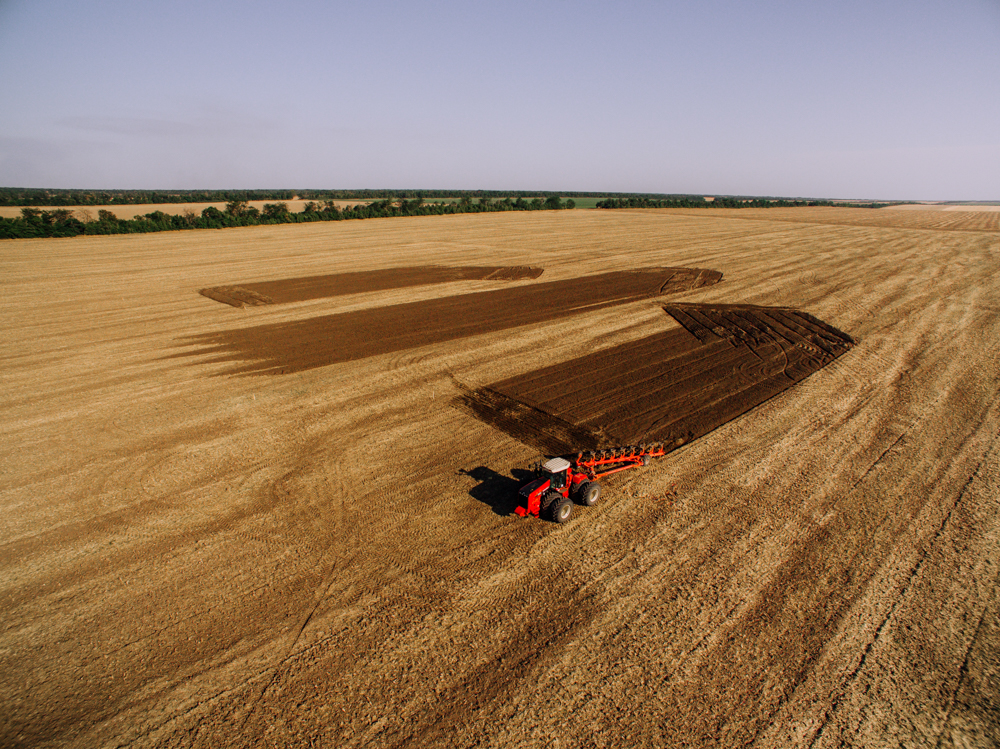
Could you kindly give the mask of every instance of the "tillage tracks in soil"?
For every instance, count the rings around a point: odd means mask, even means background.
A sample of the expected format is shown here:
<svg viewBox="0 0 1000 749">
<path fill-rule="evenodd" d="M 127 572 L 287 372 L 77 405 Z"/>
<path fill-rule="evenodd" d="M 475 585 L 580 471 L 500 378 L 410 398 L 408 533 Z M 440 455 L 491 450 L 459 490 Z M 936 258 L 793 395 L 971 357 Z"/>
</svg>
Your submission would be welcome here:
<svg viewBox="0 0 1000 749">
<path fill-rule="evenodd" d="M 459 396 L 460 405 L 502 431 L 550 455 L 643 441 L 663 442 L 668 451 L 705 434 L 744 413 L 830 363 L 853 345 L 852 338 L 806 313 L 794 310 L 740 305 L 666 305 L 663 310 L 684 327 L 671 330 L 491 384 Z"/>
<path fill-rule="evenodd" d="M 586 311 L 606 308 L 717 283 L 722 274 L 716 271 L 678 268 L 643 268 L 547 282 L 505 286 L 501 288 L 245 328 L 218 331 L 193 337 L 186 342 L 199 348 L 178 356 L 213 356 L 213 361 L 238 363 L 227 373 L 286 374 L 408 349 L 565 318 Z M 501 271 L 499 280 L 510 281 L 511 269 L 486 268 L 483 278 Z M 252 289 L 258 294 L 278 294 L 267 284 L 255 284 Z M 372 272 L 369 283 L 376 284 L 382 272 Z M 359 275 L 356 291 L 364 290 L 363 274 Z M 272 282 L 273 287 L 297 280 Z M 432 272 L 419 269 L 421 279 Z M 397 279 L 396 286 L 408 285 Z"/>
<path fill-rule="evenodd" d="M 497 267 L 493 266 L 416 266 L 293 278 L 204 288 L 199 292 L 208 298 L 237 307 L 290 303 L 330 297 L 372 292 L 465 280 L 513 281 L 538 278 L 543 272 L 541 268 L 522 266 Z"/>
<path fill-rule="evenodd" d="M 644 441 L 662 441 L 669 451 L 703 435 L 774 396 L 833 361 L 853 345 L 851 337 L 802 311 L 746 305 L 665 304 L 662 310 L 682 326 L 475 389 L 463 388 L 455 403 L 488 424 L 550 455 Z M 210 356 L 215 361 L 236 363 L 229 373 L 283 374 L 560 319 L 586 312 L 713 285 L 723 276 L 712 269 L 644 268 L 548 282 L 508 285 L 495 289 L 204 334 L 192 340 L 200 348 L 178 356 Z M 539 278 L 543 269 L 526 267 L 458 267 L 424 266 L 288 279 L 203 289 L 200 293 L 235 306 L 272 304 L 462 280 L 518 281 Z"/>
</svg>

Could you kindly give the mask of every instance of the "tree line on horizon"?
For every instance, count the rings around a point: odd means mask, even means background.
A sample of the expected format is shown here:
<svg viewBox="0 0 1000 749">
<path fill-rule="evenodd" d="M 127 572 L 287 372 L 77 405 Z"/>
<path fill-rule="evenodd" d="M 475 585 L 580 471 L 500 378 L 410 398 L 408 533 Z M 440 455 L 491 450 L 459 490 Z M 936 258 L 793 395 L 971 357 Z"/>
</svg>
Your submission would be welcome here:
<svg viewBox="0 0 1000 749">
<path fill-rule="evenodd" d="M 0 206 L 82 206 L 162 204 L 185 203 L 228 203 L 232 201 L 285 201 L 297 199 L 318 201 L 335 200 L 388 201 L 459 199 L 463 198 L 501 200 L 508 198 L 546 199 L 557 191 L 459 190 L 397 190 L 375 189 L 339 190 L 159 190 L 98 190 L 22 188 L 0 187 Z M 558 194 L 565 198 L 603 198 L 612 196 L 631 197 L 664 198 L 665 194 L 651 193 L 568 192 L 559 190 Z"/>
<path fill-rule="evenodd" d="M 256 191 L 243 191 L 226 202 L 224 210 L 211 205 L 198 214 L 189 209 L 182 214 L 169 214 L 159 210 L 129 219 L 120 219 L 111 211 L 101 208 L 96 219 L 78 217 L 69 207 L 45 210 L 32 206 L 22 206 L 20 218 L 0 218 L 0 239 L 59 237 L 140 233 L 195 229 L 219 229 L 228 227 L 408 216 L 421 216 L 484 212 L 575 209 L 575 202 L 571 197 L 564 202 L 560 196 L 523 194 L 496 199 L 491 195 L 481 194 L 476 202 L 473 194 L 489 191 L 468 191 L 456 202 L 426 202 L 421 190 L 411 198 L 384 199 L 339 209 L 333 197 L 320 201 L 307 200 L 301 212 L 292 212 L 285 201 L 264 204 L 262 210 L 249 205 L 249 196 Z M 622 195 L 598 201 L 595 207 L 603 209 L 639 208 L 726 208 L 820 206 L 865 207 L 876 208 L 895 204 L 886 202 L 835 202 L 827 200 L 794 200 L 779 198 L 753 198 L 719 197 L 709 200 L 702 196 Z"/>
<path fill-rule="evenodd" d="M 211 205 L 197 214 L 191 209 L 179 215 L 156 211 L 129 219 L 120 219 L 111 211 L 101 208 L 95 220 L 82 220 L 71 209 L 61 208 L 46 211 L 35 207 L 23 207 L 18 218 L 0 218 L 0 239 L 60 237 L 121 234 L 197 229 L 218 229 L 232 227 L 407 216 L 420 216 L 488 212 L 573 209 L 576 205 L 572 198 L 564 202 L 559 196 L 535 197 L 529 200 L 522 196 L 500 200 L 483 197 L 474 203 L 471 196 L 463 196 L 459 201 L 427 203 L 422 197 L 392 201 L 387 199 L 340 209 L 332 198 L 322 202 L 308 201 L 300 212 L 292 212 L 285 202 L 266 203 L 261 210 L 249 205 L 246 199 L 234 199 L 227 202 L 224 210 Z"/>
</svg>

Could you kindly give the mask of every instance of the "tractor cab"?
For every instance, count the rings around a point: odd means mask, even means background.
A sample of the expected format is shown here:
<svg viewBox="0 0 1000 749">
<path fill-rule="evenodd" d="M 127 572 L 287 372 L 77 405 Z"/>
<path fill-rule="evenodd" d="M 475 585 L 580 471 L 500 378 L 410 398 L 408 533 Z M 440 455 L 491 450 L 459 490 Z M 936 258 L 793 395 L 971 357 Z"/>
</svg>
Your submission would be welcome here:
<svg viewBox="0 0 1000 749">
<path fill-rule="evenodd" d="M 571 465 L 569 461 L 563 458 L 553 458 L 543 465 L 541 471 L 541 477 L 548 479 L 550 488 L 556 490 L 565 495 L 565 491 L 569 482 L 568 470 Z"/>
</svg>

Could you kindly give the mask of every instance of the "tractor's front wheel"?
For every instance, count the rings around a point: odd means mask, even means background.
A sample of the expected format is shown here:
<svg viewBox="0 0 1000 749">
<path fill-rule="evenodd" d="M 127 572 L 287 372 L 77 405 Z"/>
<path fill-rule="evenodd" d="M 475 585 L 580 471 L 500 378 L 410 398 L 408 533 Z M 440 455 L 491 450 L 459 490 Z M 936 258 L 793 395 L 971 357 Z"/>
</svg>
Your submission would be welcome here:
<svg viewBox="0 0 1000 749">
<path fill-rule="evenodd" d="M 581 505 L 590 507 L 596 504 L 601 494 L 601 487 L 599 483 L 593 482 L 585 482 L 578 488 L 577 500 Z"/>
<path fill-rule="evenodd" d="M 546 519 L 550 519 L 550 512 L 553 506 L 562 496 L 560 492 L 550 489 L 543 494 L 540 498 L 539 505 L 539 517 Z"/>
<path fill-rule="evenodd" d="M 569 498 L 560 496 L 549 508 L 549 519 L 560 524 L 566 523 L 571 517 L 573 505 Z"/>
<path fill-rule="evenodd" d="M 542 498 L 540 505 L 540 514 L 543 518 L 554 522 L 561 523 L 567 522 L 572 512 L 572 506 L 568 498 L 562 496 L 562 494 L 554 490 L 549 490 Z"/>
</svg>

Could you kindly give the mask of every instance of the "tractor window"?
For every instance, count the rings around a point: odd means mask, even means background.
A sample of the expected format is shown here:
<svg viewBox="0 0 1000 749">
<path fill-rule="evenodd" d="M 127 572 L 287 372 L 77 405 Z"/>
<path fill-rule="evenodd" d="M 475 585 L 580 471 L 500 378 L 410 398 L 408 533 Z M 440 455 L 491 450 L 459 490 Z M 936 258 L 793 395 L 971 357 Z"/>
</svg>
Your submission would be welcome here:
<svg viewBox="0 0 1000 749">
<path fill-rule="evenodd" d="M 551 487 L 555 489 L 560 489 L 565 488 L 567 472 L 565 471 L 560 471 L 556 473 L 551 473 L 549 477 Z"/>
</svg>

